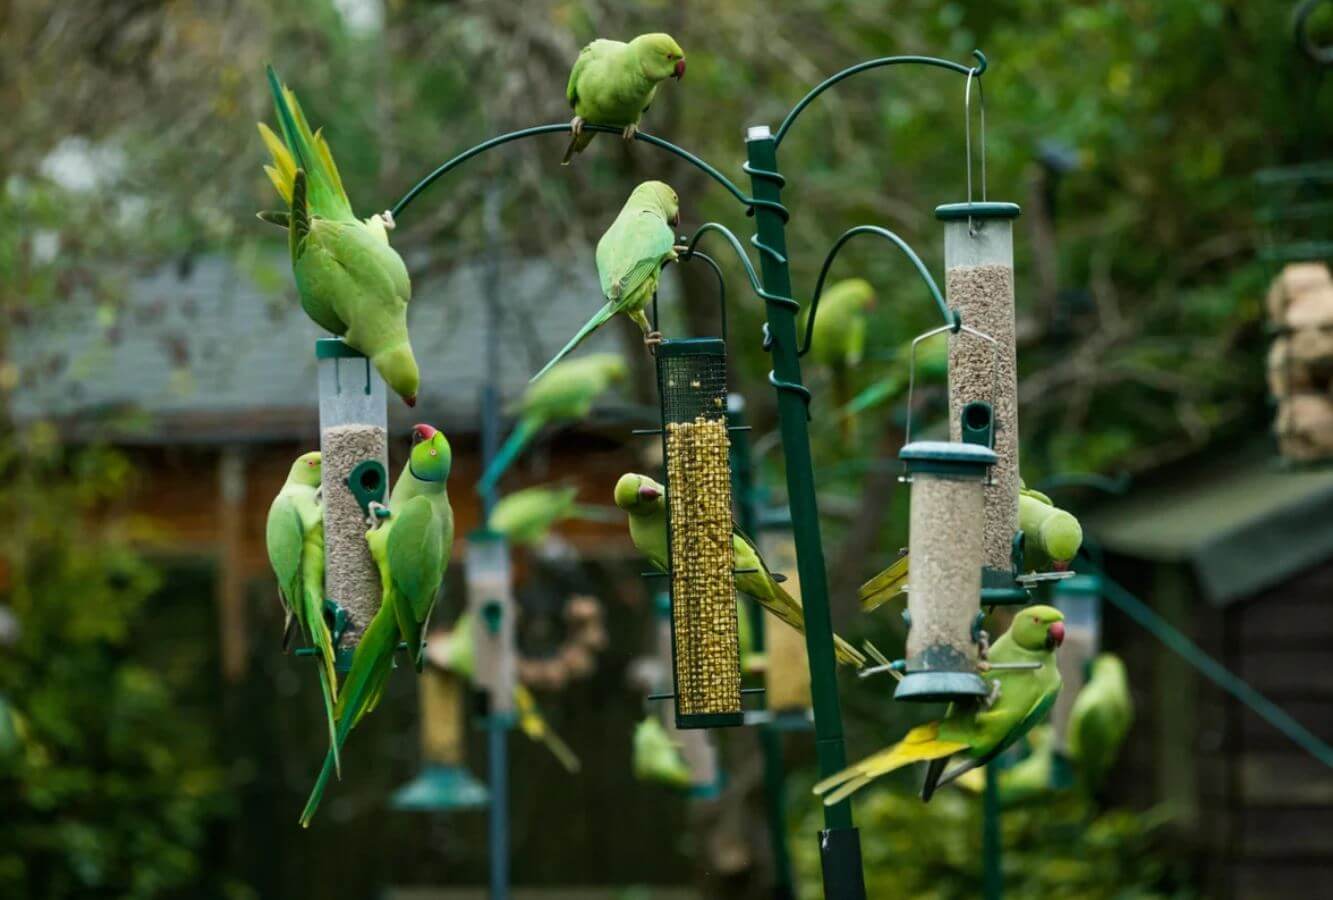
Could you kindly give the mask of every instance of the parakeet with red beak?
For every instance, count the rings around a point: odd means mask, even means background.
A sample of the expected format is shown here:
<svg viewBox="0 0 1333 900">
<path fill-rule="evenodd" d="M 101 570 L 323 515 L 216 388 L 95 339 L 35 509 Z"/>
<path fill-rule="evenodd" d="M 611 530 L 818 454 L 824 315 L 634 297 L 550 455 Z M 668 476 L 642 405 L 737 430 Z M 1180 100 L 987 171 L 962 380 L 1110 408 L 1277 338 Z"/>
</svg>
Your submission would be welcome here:
<svg viewBox="0 0 1333 900">
<path fill-rule="evenodd" d="M 614 490 L 614 500 L 617 506 L 628 514 L 630 535 L 636 547 L 658 571 L 667 572 L 668 550 L 665 490 L 661 484 L 645 475 L 629 473 L 619 479 Z M 754 598 L 783 622 L 803 634 L 805 627 L 803 610 L 799 601 L 784 590 L 778 580 L 768 569 L 753 542 L 738 529 L 733 529 L 734 581 L 737 590 Z M 865 656 L 842 638 L 834 634 L 835 653 L 840 662 L 858 668 L 864 666 Z"/>
<path fill-rule="evenodd" d="M 412 288 L 403 259 L 389 244 L 386 228 L 393 228 L 392 217 L 387 212 L 362 220 L 355 217 L 328 144 L 321 131 L 312 131 L 293 92 L 281 84 L 270 66 L 268 78 L 277 112 L 281 138 L 262 122 L 258 127 L 274 163 L 264 168 L 282 198 L 289 204 L 289 211 L 259 213 L 260 218 L 288 229 L 292 266 L 302 307 L 317 325 L 343 338 L 348 345 L 369 357 L 387 384 L 410 406 L 415 404 L 420 381 L 419 370 L 409 342 L 406 314 Z"/>
<path fill-rule="evenodd" d="M 618 216 L 599 241 L 596 250 L 596 262 L 605 303 L 562 349 L 532 379 L 535 383 L 584 340 L 618 313 L 628 316 L 645 334 L 645 343 L 651 346 L 661 340 L 661 335 L 653 330 L 645 311 L 657 289 L 662 266 L 678 257 L 673 228 L 680 223 L 679 201 L 675 191 L 662 181 L 648 181 L 634 189 Z"/>
<path fill-rule="evenodd" d="M 561 164 L 566 165 L 591 142 L 595 132 L 582 130 L 585 123 L 622 128 L 625 140 L 632 140 L 637 131 L 641 115 L 649 108 L 659 84 L 668 78 L 680 79 L 684 76 L 686 65 L 684 52 L 672 37 L 663 33 L 642 34 L 627 43 L 604 39 L 594 40 L 582 49 L 571 71 L 567 86 L 567 99 L 575 115 L 571 123 L 572 138 Z"/>
<path fill-rule="evenodd" d="M 1018 610 L 1009 629 L 990 647 L 987 664 L 1036 663 L 1037 669 L 983 669 L 983 677 L 993 686 L 991 697 L 984 701 L 952 704 L 943 719 L 913 728 L 899 743 L 880 751 L 815 785 L 814 793 L 822 796 L 826 805 L 836 804 L 877 778 L 913 762 L 930 762 L 921 798 L 928 801 L 936 789 L 972 769 L 986 765 L 1048 716 L 1062 685 L 1054 653 L 1064 639 L 1063 613 L 1053 607 L 1038 605 Z M 960 755 L 964 760 L 946 773 L 946 766 L 953 755 Z"/>
<path fill-rule="evenodd" d="M 428 425 L 416 425 L 413 430 L 415 443 L 407 463 L 391 491 L 386 518 L 377 519 L 377 523 L 367 534 L 367 541 L 379 572 L 383 591 L 381 605 L 358 643 L 338 701 L 335 747 L 340 748 L 361 718 L 375 707 L 383 691 L 400 638 L 406 643 L 408 655 L 419 672 L 423 664 L 423 633 L 433 608 L 448 564 L 454 533 L 453 515 L 445 486 L 452 466 L 451 448 L 443 433 Z M 316 810 L 334 763 L 331 750 L 300 820 L 307 827 Z"/>
<path fill-rule="evenodd" d="M 302 454 L 292 465 L 286 481 L 270 507 L 266 528 L 266 544 L 271 565 L 278 580 L 279 592 L 288 616 L 297 623 L 319 655 L 317 666 L 335 765 L 339 765 L 335 737 L 335 704 L 337 697 L 337 680 L 335 672 L 335 654 L 330 631 L 323 615 L 324 597 L 324 554 L 323 509 L 320 499 L 322 459 L 319 451 Z"/>
</svg>

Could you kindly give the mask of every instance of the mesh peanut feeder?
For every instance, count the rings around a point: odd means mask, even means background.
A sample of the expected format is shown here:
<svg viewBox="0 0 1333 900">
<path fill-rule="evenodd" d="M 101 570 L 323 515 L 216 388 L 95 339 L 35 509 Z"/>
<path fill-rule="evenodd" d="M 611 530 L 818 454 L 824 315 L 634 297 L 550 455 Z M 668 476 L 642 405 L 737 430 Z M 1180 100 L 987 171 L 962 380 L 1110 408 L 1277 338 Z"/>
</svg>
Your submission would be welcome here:
<svg viewBox="0 0 1333 900">
<path fill-rule="evenodd" d="M 385 383 L 367 358 L 337 338 L 316 340 L 317 376 L 319 403 L 325 554 L 325 593 L 334 617 L 334 632 L 342 634 L 339 644 L 339 668 L 350 664 L 349 654 L 378 609 L 381 597 L 380 579 L 365 539 L 370 503 L 384 500 L 387 483 L 387 423 Z"/>
<path fill-rule="evenodd" d="M 676 719 L 677 728 L 703 728 L 741 725 L 743 720 L 737 611 L 734 576 L 732 501 L 726 402 L 725 342 L 719 338 L 667 340 L 658 346 L 657 363 L 662 419 L 667 504 L 668 566 L 671 600 Z"/>
</svg>

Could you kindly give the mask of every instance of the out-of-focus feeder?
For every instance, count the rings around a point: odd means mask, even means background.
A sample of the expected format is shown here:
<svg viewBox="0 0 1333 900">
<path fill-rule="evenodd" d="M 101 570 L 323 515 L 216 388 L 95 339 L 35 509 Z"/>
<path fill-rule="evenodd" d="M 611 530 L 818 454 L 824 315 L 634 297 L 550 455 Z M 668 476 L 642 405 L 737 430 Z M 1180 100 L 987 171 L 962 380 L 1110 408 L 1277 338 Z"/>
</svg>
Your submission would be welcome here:
<svg viewBox="0 0 1333 900">
<path fill-rule="evenodd" d="M 510 561 L 507 543 L 499 533 L 479 529 L 468 536 L 466 552 L 467 601 L 471 616 L 475 645 L 475 684 L 488 693 L 490 715 L 512 715 L 517 674 L 515 643 L 515 618 Z"/>
<path fill-rule="evenodd" d="M 1051 603 L 1064 614 L 1065 637 L 1057 658 L 1063 686 L 1052 711 L 1052 723 L 1055 734 L 1055 750 L 1062 753 L 1065 749 L 1069 718 L 1074 701 L 1087 681 L 1089 665 L 1100 649 L 1102 610 L 1102 577 L 1096 574 L 1080 574 L 1052 585 Z"/>
<path fill-rule="evenodd" d="M 993 448 L 997 458 L 985 491 L 985 515 L 983 605 L 1028 603 L 1029 596 L 1017 580 L 1021 572 L 1021 548 L 1018 543 L 1019 445 L 1017 397 L 1016 337 L 1012 225 L 1020 210 L 1016 203 L 970 202 L 942 205 L 935 210 L 945 229 L 946 297 L 966 324 L 994 338 L 994 346 L 983 346 L 956 333 L 950 337 L 949 378 L 951 437 L 955 441 L 964 439 L 964 409 L 971 403 L 984 400 L 993 406 Z"/>
<path fill-rule="evenodd" d="M 772 713 L 775 723 L 802 728 L 810 728 L 811 680 L 804 635 L 779 620 L 769 612 L 759 609 L 760 614 L 765 617 L 764 635 L 766 707 Z M 781 520 L 761 523 L 758 539 L 761 555 L 774 572 L 786 573 L 787 578 L 782 587 L 799 602 L 801 596 L 797 569 L 796 548 L 789 515 L 784 515 Z"/>
<path fill-rule="evenodd" d="M 365 539 L 372 503 L 383 502 L 387 486 L 387 420 L 385 383 L 366 357 L 335 337 L 316 340 L 324 521 L 326 607 L 333 616 L 333 631 L 340 634 L 338 668 L 345 670 L 350 663 L 350 653 L 380 606 L 381 588 L 378 573 Z"/>
<path fill-rule="evenodd" d="M 419 681 L 422 769 L 418 776 L 394 792 L 391 803 L 395 809 L 414 811 L 446 811 L 484 807 L 489 799 L 488 790 L 464 767 L 465 751 L 463 733 L 466 687 L 459 675 L 429 664 Z"/>
<path fill-rule="evenodd" d="M 739 633 L 734 575 L 732 500 L 726 398 L 725 340 L 714 338 L 665 340 L 656 348 L 667 503 L 668 581 L 670 587 L 675 711 L 675 726 L 681 729 L 735 726 L 743 723 Z"/>
<path fill-rule="evenodd" d="M 715 798 L 721 793 L 722 776 L 717 747 L 711 734 L 698 728 L 682 728 L 679 723 L 679 714 L 673 710 L 663 715 L 665 729 L 680 750 L 681 756 L 690 773 L 689 796 L 701 799 Z M 664 665 L 675 665 L 671 600 L 667 592 L 659 592 L 655 599 L 655 620 L 657 624 L 657 655 Z"/>
</svg>

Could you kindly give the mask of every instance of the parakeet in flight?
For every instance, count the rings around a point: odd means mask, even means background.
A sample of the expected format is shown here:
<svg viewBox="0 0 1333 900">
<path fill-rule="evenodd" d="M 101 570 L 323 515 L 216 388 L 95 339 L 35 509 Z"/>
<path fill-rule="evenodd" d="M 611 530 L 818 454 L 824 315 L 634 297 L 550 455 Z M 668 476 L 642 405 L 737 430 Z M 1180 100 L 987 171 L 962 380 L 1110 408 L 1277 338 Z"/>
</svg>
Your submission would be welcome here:
<svg viewBox="0 0 1333 900">
<path fill-rule="evenodd" d="M 658 287 L 662 265 L 678 257 L 673 229 L 680 222 L 679 203 L 676 192 L 662 181 L 648 181 L 636 187 L 617 217 L 599 241 L 596 250 L 596 262 L 605 303 L 561 350 L 532 379 L 535 383 L 591 334 L 618 313 L 624 313 L 642 329 L 648 346 L 661 341 L 661 335 L 653 330 L 645 311 Z"/>
<path fill-rule="evenodd" d="M 294 275 L 302 306 L 314 322 L 369 358 L 389 386 L 410 406 L 415 404 L 421 377 L 409 342 L 406 313 L 411 294 L 410 278 L 401 256 L 389 245 L 386 228 L 394 227 L 388 212 L 362 220 L 354 215 L 323 132 L 312 131 L 293 92 L 279 82 L 271 66 L 268 77 L 278 116 L 281 138 L 262 122 L 258 127 L 274 163 L 264 168 L 280 195 L 289 205 L 289 211 L 260 214 L 260 218 L 287 228 Z"/>
<path fill-rule="evenodd" d="M 928 801 L 936 789 L 972 769 L 987 764 L 1043 720 L 1053 706 L 1062 683 L 1054 654 L 1064 638 L 1063 614 L 1052 607 L 1037 605 L 1018 610 L 1009 629 L 990 647 L 989 664 L 1038 663 L 1037 669 L 993 669 L 982 674 L 993 687 L 991 699 L 950 705 L 943 719 L 913 728 L 899 743 L 880 751 L 815 785 L 814 792 L 822 796 L 826 805 L 836 804 L 877 778 L 911 763 L 930 762 L 921 798 Z M 944 769 L 953 755 L 961 754 L 965 760 L 946 773 Z"/>
<path fill-rule="evenodd" d="M 292 465 L 285 483 L 271 504 L 266 525 L 266 542 L 270 562 L 278 581 L 279 593 L 288 616 L 298 624 L 318 654 L 317 668 L 322 692 L 335 768 L 341 768 L 335 737 L 335 705 L 337 698 L 337 679 L 335 669 L 335 652 L 330 631 L 324 617 L 324 551 L 323 510 L 320 495 L 322 472 L 321 453 L 314 451 L 300 455 Z"/>
<path fill-rule="evenodd" d="M 353 727 L 379 702 L 400 638 L 406 642 L 409 656 L 419 671 L 423 664 L 422 636 L 435 602 L 448 564 L 454 533 L 453 515 L 445 486 L 452 466 L 452 452 L 446 437 L 432 426 L 419 424 L 413 427 L 415 446 L 390 495 L 387 518 L 381 520 L 366 534 L 371 554 L 377 566 L 383 591 L 381 605 L 357 644 L 338 702 L 335 748 L 341 748 Z M 301 817 L 302 826 L 308 826 L 322 796 L 333 761 L 332 749 Z"/>
<path fill-rule="evenodd" d="M 875 304 L 875 292 L 869 282 L 859 277 L 840 281 L 826 287 L 821 295 L 815 319 L 811 354 L 815 362 L 824 367 L 832 379 L 832 390 L 837 408 L 844 409 L 852 399 L 851 387 L 854 374 L 863 359 L 868 325 L 867 312 Z M 842 417 L 844 439 L 850 441 L 854 436 L 854 417 Z"/>
<path fill-rule="evenodd" d="M 629 473 L 619 479 L 614 490 L 615 504 L 628 514 L 630 535 L 635 546 L 658 571 L 667 572 L 668 543 L 667 539 L 665 490 L 662 485 L 645 475 Z M 770 573 L 753 542 L 738 529 L 733 529 L 734 579 L 736 589 L 754 598 L 783 622 L 803 634 L 805 626 L 801 603 L 785 591 L 775 576 Z M 858 668 L 865 665 L 865 656 L 849 643 L 835 634 L 834 639 L 836 656 L 840 662 Z"/>
<path fill-rule="evenodd" d="M 1019 526 L 1024 534 L 1024 567 L 1031 571 L 1065 570 L 1081 548 L 1082 530 L 1079 522 L 1072 514 L 1055 506 L 1046 494 L 1023 487 L 1020 491 L 1019 504 Z"/>
<path fill-rule="evenodd" d="M 563 362 L 539 380 L 529 384 L 517 406 L 518 422 L 478 482 L 477 491 L 482 494 L 493 488 L 500 477 L 542 428 L 548 423 L 580 421 L 590 414 L 594 402 L 610 387 L 624 380 L 629 372 L 625 361 L 615 353 L 601 353 Z"/>
<path fill-rule="evenodd" d="M 643 781 L 655 781 L 677 789 L 691 788 L 693 776 L 679 746 L 656 717 L 649 715 L 635 727 L 632 745 L 632 760 L 634 777 Z"/>
<path fill-rule="evenodd" d="M 1100 786 L 1113 765 L 1134 720 L 1134 707 L 1125 665 L 1116 654 L 1102 653 L 1092 660 L 1089 680 L 1075 699 L 1071 709 L 1067 729 L 1066 744 L 1081 783 L 1091 792 Z"/>
<path fill-rule="evenodd" d="M 642 113 L 650 106 L 659 83 L 669 78 L 682 79 L 686 68 L 684 52 L 672 37 L 662 32 L 639 35 L 628 43 L 604 39 L 594 40 L 582 49 L 571 71 L 567 86 L 567 100 L 575 114 L 570 124 L 573 136 L 562 161 L 566 165 L 591 142 L 595 132 L 582 130 L 585 123 L 623 128 L 624 140 L 634 139 Z"/>
<path fill-rule="evenodd" d="M 886 373 L 863 389 L 839 410 L 841 416 L 856 416 L 907 394 L 913 375 L 912 368 L 912 345 L 909 340 L 900 347 Z M 924 342 L 917 347 L 914 378 L 917 386 L 924 384 L 943 384 L 947 378 L 948 368 L 948 342 L 940 338 Z M 822 311 L 817 318 L 817 324 L 823 317 Z"/>
<path fill-rule="evenodd" d="M 493 531 L 503 534 L 510 543 L 515 545 L 536 546 L 544 542 L 556 524 L 562 521 L 579 518 L 601 519 L 604 510 L 582 506 L 576 502 L 579 487 L 573 485 L 561 486 L 538 485 L 514 492 L 500 499 L 496 504 L 489 518 L 488 527 Z"/>
</svg>

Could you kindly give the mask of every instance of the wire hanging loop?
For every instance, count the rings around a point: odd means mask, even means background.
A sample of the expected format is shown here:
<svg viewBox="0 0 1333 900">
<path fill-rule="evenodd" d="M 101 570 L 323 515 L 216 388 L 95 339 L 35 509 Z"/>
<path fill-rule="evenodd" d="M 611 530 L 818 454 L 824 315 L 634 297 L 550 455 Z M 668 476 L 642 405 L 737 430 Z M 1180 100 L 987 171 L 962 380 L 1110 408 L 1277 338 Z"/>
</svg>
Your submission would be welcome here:
<svg viewBox="0 0 1333 900">
<path fill-rule="evenodd" d="M 958 321 L 956 325 L 943 325 L 930 330 L 913 339 L 909 355 L 909 388 L 907 398 L 907 411 L 904 444 L 911 443 L 914 386 L 917 348 L 920 343 L 945 332 L 962 333 L 987 342 L 991 345 L 992 364 L 989 402 L 993 409 L 997 389 L 998 353 L 999 345 L 997 340 L 991 336 Z"/>
<path fill-rule="evenodd" d="M 982 202 L 987 202 L 987 187 L 986 156 L 985 135 L 986 129 L 984 91 L 980 77 L 985 66 L 969 68 L 965 84 L 965 138 L 967 203 L 971 206 L 973 199 L 973 162 L 971 129 L 971 95 L 974 76 L 976 77 L 980 123 L 979 141 L 981 197 Z M 969 215 L 969 231 L 975 237 L 976 232 L 973 218 Z"/>
<path fill-rule="evenodd" d="M 700 251 L 695 250 L 692 246 L 680 252 L 676 260 L 668 260 L 666 266 L 672 262 L 685 263 L 697 259 L 705 262 L 715 275 L 718 283 L 718 298 L 720 318 L 721 337 L 725 344 L 728 336 L 728 330 L 726 298 L 726 282 L 724 274 L 718 262 L 710 256 Z M 652 323 L 654 330 L 660 331 L 658 304 L 658 292 L 654 291 L 652 299 Z M 678 240 L 682 245 L 684 240 Z"/>
</svg>

